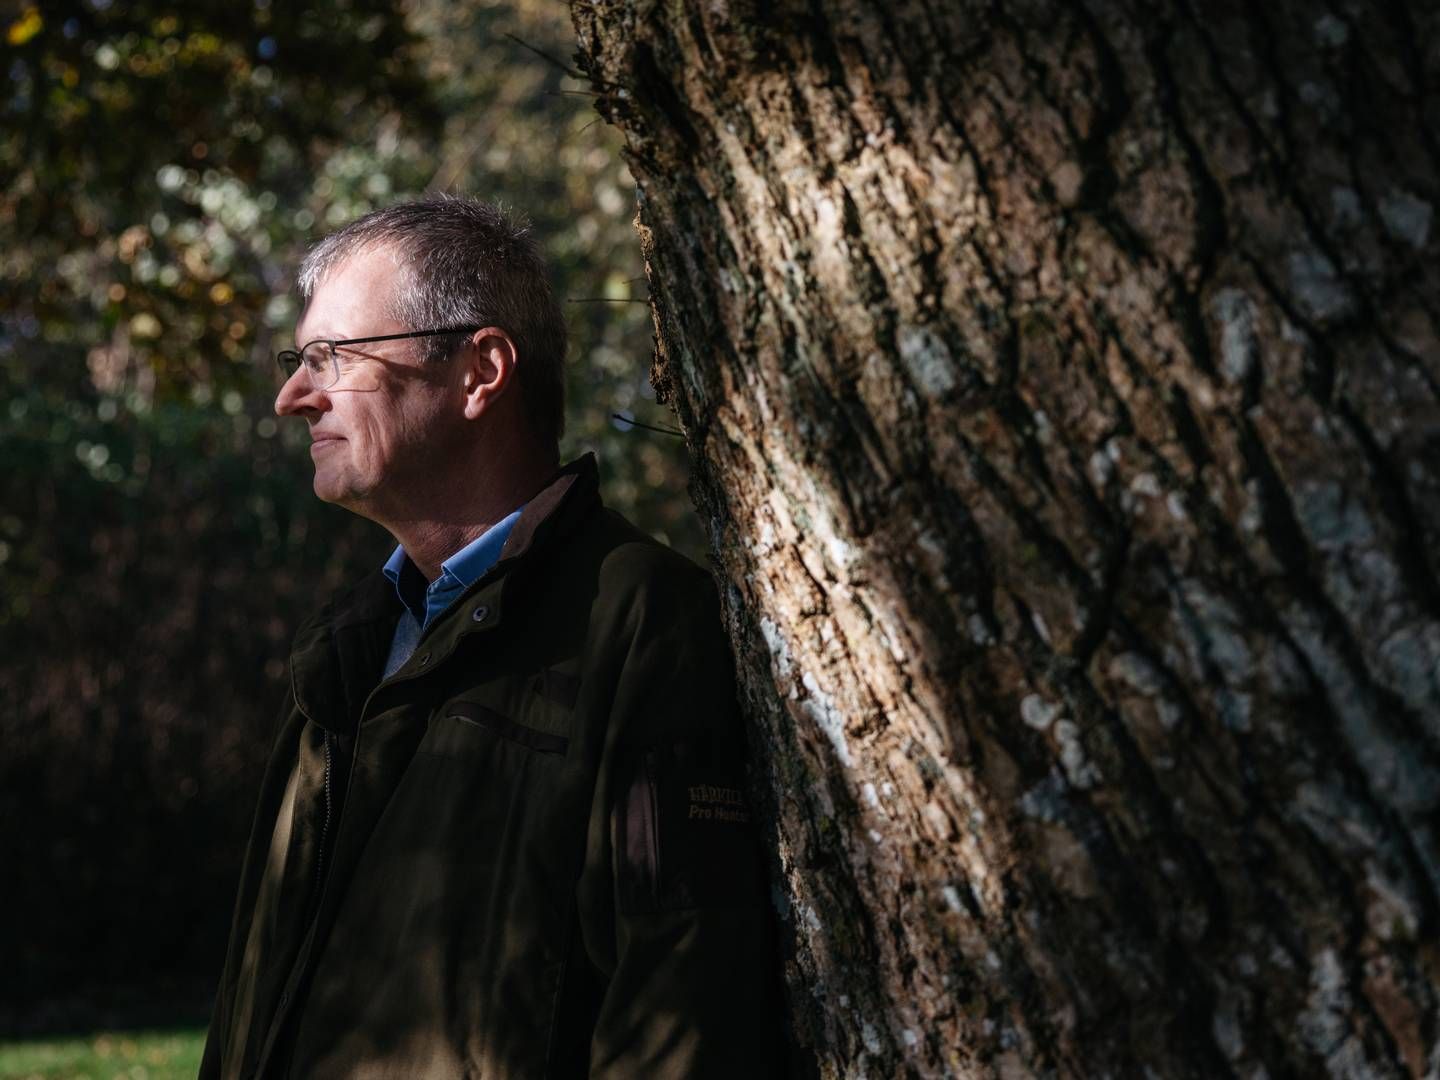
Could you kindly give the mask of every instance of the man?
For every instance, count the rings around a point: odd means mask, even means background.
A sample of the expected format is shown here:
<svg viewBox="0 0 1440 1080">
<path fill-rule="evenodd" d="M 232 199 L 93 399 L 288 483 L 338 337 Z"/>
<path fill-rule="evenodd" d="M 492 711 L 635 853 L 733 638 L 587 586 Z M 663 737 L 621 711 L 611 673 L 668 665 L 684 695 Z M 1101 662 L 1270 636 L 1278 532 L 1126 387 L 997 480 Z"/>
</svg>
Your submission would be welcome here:
<svg viewBox="0 0 1440 1080">
<path fill-rule="evenodd" d="M 201 1071 L 202 1077 L 754 1077 L 773 1073 L 777 1022 L 772 940 L 760 861 L 744 804 L 742 746 L 731 673 L 709 576 L 601 506 L 592 456 L 558 469 L 565 331 L 534 241 L 500 211 L 477 201 L 434 196 L 372 213 L 320 243 L 302 265 L 299 288 L 306 302 L 275 410 L 309 425 L 315 494 L 382 524 L 399 543 L 385 567 L 322 609 L 296 634 L 288 693 L 245 860 L 228 953 Z"/>
</svg>

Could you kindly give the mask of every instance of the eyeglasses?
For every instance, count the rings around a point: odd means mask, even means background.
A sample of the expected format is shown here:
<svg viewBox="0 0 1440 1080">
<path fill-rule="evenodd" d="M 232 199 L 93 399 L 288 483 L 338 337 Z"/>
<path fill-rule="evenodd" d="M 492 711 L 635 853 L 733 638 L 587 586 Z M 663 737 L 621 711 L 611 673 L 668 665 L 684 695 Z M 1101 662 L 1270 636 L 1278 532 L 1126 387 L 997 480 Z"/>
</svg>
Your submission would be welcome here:
<svg viewBox="0 0 1440 1080">
<path fill-rule="evenodd" d="M 298 350 L 285 350 L 276 354 L 276 361 L 287 380 L 303 366 L 314 389 L 325 390 L 332 387 L 339 381 L 341 374 L 340 362 L 335 350 L 342 346 L 412 338 L 471 333 L 482 328 L 478 326 L 462 326 L 453 328 L 424 330 L 350 339 L 318 339 L 310 341 Z"/>
</svg>

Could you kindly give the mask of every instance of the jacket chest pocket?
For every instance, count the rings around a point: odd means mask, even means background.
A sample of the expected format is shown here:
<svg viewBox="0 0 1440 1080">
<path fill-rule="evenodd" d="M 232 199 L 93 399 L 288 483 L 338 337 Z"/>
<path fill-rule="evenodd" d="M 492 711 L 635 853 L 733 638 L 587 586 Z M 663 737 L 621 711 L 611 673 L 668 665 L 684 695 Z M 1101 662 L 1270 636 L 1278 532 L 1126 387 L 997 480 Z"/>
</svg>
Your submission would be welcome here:
<svg viewBox="0 0 1440 1080">
<path fill-rule="evenodd" d="M 562 760 L 571 758 L 578 679 L 552 666 L 530 675 L 521 675 L 456 688 L 459 692 L 435 709 L 417 752 L 429 756 L 477 761 L 493 757 L 512 763 L 523 757 L 545 771 L 555 767 Z"/>
<path fill-rule="evenodd" d="M 464 756 L 487 739 L 497 739 L 518 745 L 537 754 L 563 756 L 568 752 L 569 740 L 566 736 L 538 729 L 518 722 L 482 704 L 464 700 L 449 702 L 437 712 L 435 721 L 420 748 L 420 752 L 441 756 Z"/>
<path fill-rule="evenodd" d="M 502 834 L 507 843 L 524 837 L 539 838 L 562 826 L 559 820 L 574 803 L 572 796 L 581 772 L 570 759 L 571 738 L 553 729 L 562 725 L 550 721 L 552 731 L 504 714 L 493 696 L 483 703 L 469 696 L 444 702 L 432 715 L 386 813 L 389 826 L 404 830 L 411 841 L 436 850 L 466 851 L 465 860 L 475 864 L 495 859 Z M 503 834 L 495 831 L 503 821 Z"/>
</svg>

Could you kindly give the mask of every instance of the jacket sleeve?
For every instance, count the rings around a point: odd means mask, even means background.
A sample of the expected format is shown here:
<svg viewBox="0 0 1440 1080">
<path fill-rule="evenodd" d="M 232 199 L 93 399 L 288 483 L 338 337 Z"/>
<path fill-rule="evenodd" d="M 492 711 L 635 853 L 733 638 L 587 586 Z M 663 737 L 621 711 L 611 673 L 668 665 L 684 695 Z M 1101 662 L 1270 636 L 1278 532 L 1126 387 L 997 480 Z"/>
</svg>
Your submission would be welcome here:
<svg viewBox="0 0 1440 1080">
<path fill-rule="evenodd" d="M 592 960 L 605 977 L 589 1058 L 592 1078 L 768 1077 L 781 1075 L 781 1019 L 777 947 L 759 839 L 746 799 L 744 739 L 730 654 L 709 575 L 687 563 L 682 571 L 652 578 L 638 591 L 629 622 L 596 793 L 579 898 L 581 931 Z"/>
</svg>

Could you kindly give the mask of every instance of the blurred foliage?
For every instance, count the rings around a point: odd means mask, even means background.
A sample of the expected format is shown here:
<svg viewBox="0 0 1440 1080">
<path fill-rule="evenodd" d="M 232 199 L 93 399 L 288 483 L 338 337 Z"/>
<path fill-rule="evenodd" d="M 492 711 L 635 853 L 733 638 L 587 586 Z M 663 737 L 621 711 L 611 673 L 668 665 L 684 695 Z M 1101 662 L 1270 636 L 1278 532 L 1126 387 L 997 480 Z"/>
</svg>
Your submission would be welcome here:
<svg viewBox="0 0 1440 1080">
<path fill-rule="evenodd" d="M 572 328 L 566 456 L 597 450 L 607 502 L 695 557 L 704 549 L 684 488 L 684 444 L 612 421 L 612 412 L 665 422 L 646 385 L 651 335 L 631 217 L 634 193 L 610 128 L 596 121 L 584 84 L 563 71 L 573 37 L 563 1 L 332 0 L 309 4 L 68 0 L 21 9 L 7 21 L 0 123 L 0 739 L 0 864 L 16 869 L 0 946 L 9 970 L 0 998 L 12 1011 L 39 996 L 153 967 L 157 975 L 218 970 L 239 856 L 295 624 L 329 592 L 376 566 L 390 545 L 377 528 L 313 500 L 303 424 L 276 424 L 272 352 L 293 340 L 292 273 L 308 243 L 366 210 L 429 188 L 481 193 L 527 212 L 550 251 Z"/>
</svg>

